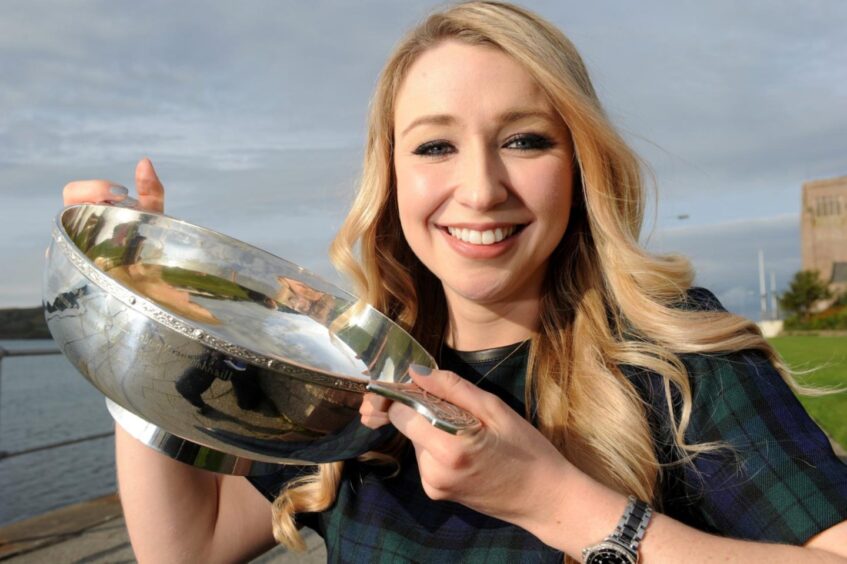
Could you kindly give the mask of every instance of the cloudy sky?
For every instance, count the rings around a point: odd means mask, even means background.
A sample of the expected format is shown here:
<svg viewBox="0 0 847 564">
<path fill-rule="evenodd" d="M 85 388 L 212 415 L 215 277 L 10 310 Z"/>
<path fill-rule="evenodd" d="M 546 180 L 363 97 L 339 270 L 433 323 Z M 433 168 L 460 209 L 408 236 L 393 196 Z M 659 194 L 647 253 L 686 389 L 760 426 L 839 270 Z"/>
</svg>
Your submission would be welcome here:
<svg viewBox="0 0 847 564">
<path fill-rule="evenodd" d="M 167 213 L 222 231 L 328 275 L 327 246 L 348 205 L 358 172 L 366 108 L 380 66 L 402 32 L 438 4 L 414 0 L 205 2 L 44 1 L 4 0 L 0 6 L 0 259 L 0 308 L 39 304 L 41 268 L 52 220 L 61 207 L 60 190 L 68 180 L 103 177 L 129 185 L 136 159 L 149 155 L 168 189 Z M 538 1 L 523 2 L 562 28 L 582 51 L 609 114 L 656 173 L 658 205 L 648 244 L 654 249 L 683 252 L 693 258 L 700 284 L 713 288 L 730 309 L 758 318 L 756 254 L 762 248 L 781 288 L 800 266 L 799 223 L 800 190 L 803 180 L 847 175 L 847 3 L 837 0 L 605 1 Z"/>
</svg>

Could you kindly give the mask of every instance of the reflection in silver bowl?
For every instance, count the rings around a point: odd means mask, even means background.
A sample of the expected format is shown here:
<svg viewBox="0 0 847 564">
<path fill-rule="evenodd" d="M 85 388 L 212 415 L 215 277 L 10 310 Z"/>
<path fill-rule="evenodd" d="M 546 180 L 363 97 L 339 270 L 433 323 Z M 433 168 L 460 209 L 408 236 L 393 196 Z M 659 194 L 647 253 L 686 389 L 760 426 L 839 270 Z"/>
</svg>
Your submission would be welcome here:
<svg viewBox="0 0 847 564">
<path fill-rule="evenodd" d="M 249 474 L 268 472 L 277 463 L 316 463 L 352 458 L 376 447 L 387 433 L 364 428 L 357 418 L 362 395 L 368 388 L 413 406 L 437 426 L 455 434 L 478 424 L 472 416 L 448 403 L 427 396 L 409 382 L 408 369 L 410 362 L 435 367 L 435 361 L 410 335 L 374 309 L 300 267 L 261 250 L 215 232 L 166 216 L 127 208 L 88 204 L 68 207 L 58 215 L 47 257 L 44 284 L 44 306 L 48 325 L 56 342 L 81 373 L 110 400 L 110 413 L 136 438 L 179 460 L 219 472 Z"/>
</svg>

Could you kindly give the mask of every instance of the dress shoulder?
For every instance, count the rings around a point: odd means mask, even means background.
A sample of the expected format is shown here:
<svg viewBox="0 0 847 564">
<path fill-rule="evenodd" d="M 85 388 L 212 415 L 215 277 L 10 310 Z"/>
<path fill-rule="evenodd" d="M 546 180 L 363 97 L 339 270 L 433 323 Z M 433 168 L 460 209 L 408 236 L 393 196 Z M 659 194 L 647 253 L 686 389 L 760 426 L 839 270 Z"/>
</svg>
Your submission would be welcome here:
<svg viewBox="0 0 847 564">
<path fill-rule="evenodd" d="M 685 299 L 677 305 L 678 308 L 688 311 L 727 311 L 719 300 L 710 290 L 700 287 L 692 287 L 687 290 Z"/>
<path fill-rule="evenodd" d="M 674 445 L 662 378 L 655 374 L 630 370 L 625 371 L 645 401 L 659 459 L 664 465 L 661 484 L 661 511 L 699 529 L 726 536 L 752 540 L 802 544 L 816 534 L 847 519 L 847 466 L 834 454 L 828 438 L 807 413 L 788 384 L 761 352 L 749 350 L 723 354 L 684 354 L 679 356 L 687 370 L 692 393 L 692 413 L 685 435 L 687 444 L 712 444 L 715 448 L 694 458 L 693 464 L 682 464 Z M 692 288 L 679 308 L 694 311 L 726 311 L 714 294 L 702 288 Z M 672 398 L 675 413 L 680 414 L 681 398 L 676 392 Z"/>
<path fill-rule="evenodd" d="M 690 444 L 715 443 L 716 450 L 696 457 L 693 465 L 686 466 L 684 474 L 684 499 L 674 500 L 683 504 L 696 499 L 696 516 L 709 526 L 725 535 L 749 539 L 802 544 L 816 534 L 847 519 L 847 468 L 834 453 L 828 438 L 807 413 L 788 384 L 763 355 L 753 350 L 723 355 L 687 355 L 683 358 L 693 389 L 692 415 L 685 437 Z"/>
</svg>

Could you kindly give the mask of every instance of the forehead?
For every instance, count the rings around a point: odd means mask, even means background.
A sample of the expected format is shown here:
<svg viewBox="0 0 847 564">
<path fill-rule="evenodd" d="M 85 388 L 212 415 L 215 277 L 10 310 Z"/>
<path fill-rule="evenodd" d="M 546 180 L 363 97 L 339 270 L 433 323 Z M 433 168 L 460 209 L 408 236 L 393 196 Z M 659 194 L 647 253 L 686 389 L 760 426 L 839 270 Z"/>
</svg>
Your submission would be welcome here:
<svg viewBox="0 0 847 564">
<path fill-rule="evenodd" d="M 547 97 L 532 76 L 514 59 L 496 47 L 471 45 L 452 40 L 443 42 L 421 54 L 408 70 L 399 90 L 395 103 L 395 123 L 398 128 L 402 128 L 403 124 L 422 114 L 483 115 L 519 108 L 550 109 Z"/>
</svg>

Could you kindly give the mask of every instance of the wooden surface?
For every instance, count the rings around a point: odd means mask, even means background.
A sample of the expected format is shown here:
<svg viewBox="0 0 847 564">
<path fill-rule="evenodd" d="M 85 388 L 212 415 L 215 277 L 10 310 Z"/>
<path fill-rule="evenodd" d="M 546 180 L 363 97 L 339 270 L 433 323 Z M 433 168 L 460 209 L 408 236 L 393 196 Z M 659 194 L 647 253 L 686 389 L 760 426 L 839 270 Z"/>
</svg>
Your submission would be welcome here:
<svg viewBox="0 0 847 564">
<path fill-rule="evenodd" d="M 33 518 L 17 522 L 0 528 L 0 560 L 4 563 L 93 563 L 120 563 L 135 562 L 117 495 L 109 495 L 89 501 L 61 508 Z M 306 553 L 291 553 L 279 547 L 254 560 L 252 564 L 318 564 L 327 561 L 322 539 L 308 530 L 305 535 L 307 546 Z"/>
</svg>

